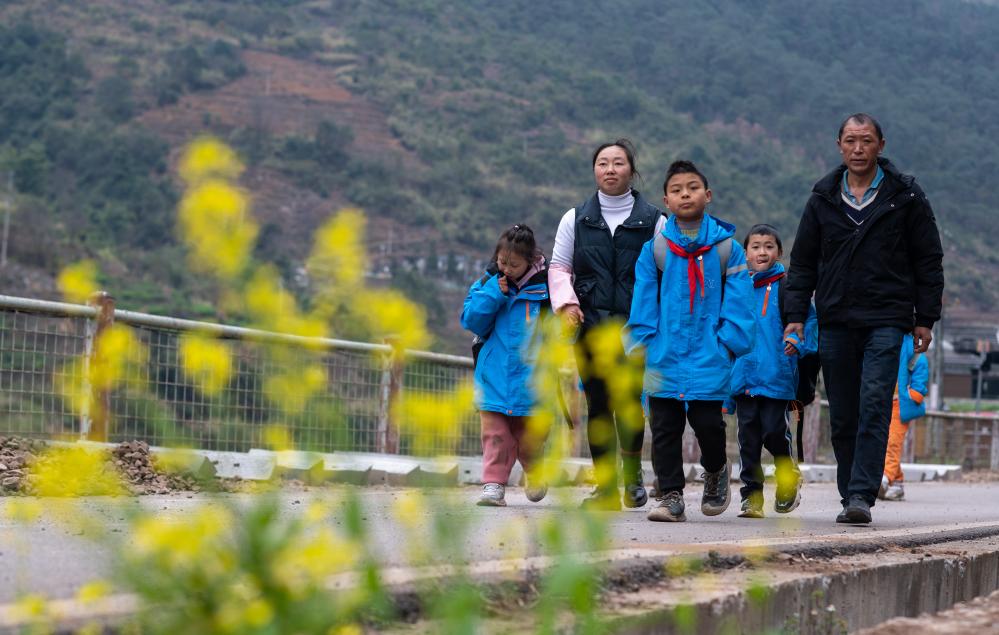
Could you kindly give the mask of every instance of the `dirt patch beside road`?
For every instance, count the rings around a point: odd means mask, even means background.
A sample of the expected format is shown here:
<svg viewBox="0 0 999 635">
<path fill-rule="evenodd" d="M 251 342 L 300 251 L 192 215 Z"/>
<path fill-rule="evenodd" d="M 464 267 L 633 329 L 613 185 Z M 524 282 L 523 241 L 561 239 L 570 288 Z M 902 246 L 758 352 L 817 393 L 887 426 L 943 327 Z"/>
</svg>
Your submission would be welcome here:
<svg viewBox="0 0 999 635">
<path fill-rule="evenodd" d="M 860 631 L 857 635 L 911 635 L 915 633 L 930 635 L 962 635 L 973 632 L 977 635 L 999 635 L 999 590 L 987 596 L 956 605 L 952 608 L 932 615 L 913 618 L 898 618 L 890 620 L 878 626 Z"/>
<path fill-rule="evenodd" d="M 147 443 L 140 441 L 120 443 L 109 450 L 97 450 L 106 454 L 105 472 L 119 477 L 130 494 L 165 494 L 177 491 L 200 491 L 203 484 L 191 475 L 166 471 L 160 468 Z M 32 471 L 50 460 L 45 454 L 50 445 L 40 440 L 17 437 L 0 437 L 0 495 L 14 495 L 18 494 L 33 495 L 37 493 Z M 98 490 L 95 494 L 106 493 Z"/>
</svg>

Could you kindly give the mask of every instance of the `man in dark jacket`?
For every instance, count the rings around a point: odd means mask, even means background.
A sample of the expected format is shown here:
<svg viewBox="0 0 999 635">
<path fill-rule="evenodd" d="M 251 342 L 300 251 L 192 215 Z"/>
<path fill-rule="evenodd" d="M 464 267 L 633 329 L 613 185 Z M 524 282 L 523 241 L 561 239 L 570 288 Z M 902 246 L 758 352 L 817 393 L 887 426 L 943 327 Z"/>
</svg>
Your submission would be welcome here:
<svg viewBox="0 0 999 635">
<path fill-rule="evenodd" d="M 815 185 L 802 215 L 791 254 L 785 309 L 788 333 L 797 332 L 800 339 L 813 291 L 819 322 L 819 351 L 830 408 L 832 441 L 838 465 L 837 480 L 844 508 L 835 520 L 847 523 L 869 523 L 883 472 L 892 403 L 903 333 L 912 331 L 916 352 L 926 351 L 932 338 L 931 327 L 940 316 L 944 282 L 940 239 L 930 203 L 911 175 L 900 174 L 888 160 L 880 157 L 885 144 L 880 125 L 870 116 L 861 112 L 845 119 L 836 138 L 844 162 Z"/>
</svg>

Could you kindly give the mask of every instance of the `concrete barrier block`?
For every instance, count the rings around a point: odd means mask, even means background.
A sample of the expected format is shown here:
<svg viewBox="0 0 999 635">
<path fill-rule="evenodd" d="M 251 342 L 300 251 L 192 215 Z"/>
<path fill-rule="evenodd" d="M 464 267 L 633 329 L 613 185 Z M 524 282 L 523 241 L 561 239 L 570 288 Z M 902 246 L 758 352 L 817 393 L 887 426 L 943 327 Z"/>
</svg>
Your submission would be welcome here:
<svg viewBox="0 0 999 635">
<path fill-rule="evenodd" d="M 222 478 L 238 478 L 243 480 L 264 481 L 273 478 L 276 461 L 272 453 L 252 455 L 248 453 L 213 451 L 199 451 L 206 459 L 212 463 L 217 477 Z"/>
<path fill-rule="evenodd" d="M 560 465 L 553 484 L 559 486 L 587 484 L 595 482 L 595 478 L 593 472 L 592 460 L 587 458 L 571 457 L 563 460 Z"/>
<path fill-rule="evenodd" d="M 166 448 L 150 448 L 150 452 L 156 456 L 158 467 L 168 472 L 188 474 L 200 480 L 211 479 L 217 477 L 217 471 L 214 463 L 201 452 L 196 451 Z"/>
<path fill-rule="evenodd" d="M 323 459 L 320 453 L 289 450 L 275 452 L 258 449 L 251 449 L 248 453 L 252 456 L 264 456 L 271 455 L 274 459 L 274 475 L 285 478 L 297 479 L 309 482 L 320 482 L 324 480 L 323 467 Z"/>
<path fill-rule="evenodd" d="M 459 464 L 455 461 L 437 460 L 420 460 L 417 469 L 411 472 L 407 480 L 407 485 L 425 487 L 450 487 L 458 485 Z"/>
<path fill-rule="evenodd" d="M 458 466 L 458 485 L 480 485 L 482 481 L 481 477 L 482 473 L 482 457 L 462 457 L 454 456 L 445 458 L 450 461 L 454 461 Z"/>
</svg>

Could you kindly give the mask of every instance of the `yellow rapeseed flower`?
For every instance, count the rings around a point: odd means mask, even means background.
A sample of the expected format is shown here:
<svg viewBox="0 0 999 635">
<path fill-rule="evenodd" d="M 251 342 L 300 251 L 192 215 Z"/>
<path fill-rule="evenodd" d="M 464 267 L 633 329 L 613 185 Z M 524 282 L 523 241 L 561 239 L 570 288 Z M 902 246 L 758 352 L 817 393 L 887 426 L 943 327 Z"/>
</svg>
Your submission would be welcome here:
<svg viewBox="0 0 999 635">
<path fill-rule="evenodd" d="M 47 615 L 49 607 L 46 599 L 42 596 L 38 594 L 27 594 L 17 599 L 14 608 L 16 613 L 23 619 L 37 619 Z"/>
<path fill-rule="evenodd" d="M 263 266 L 256 269 L 246 285 L 244 295 L 245 305 L 256 327 L 266 330 L 310 338 L 321 338 L 327 335 L 326 324 L 321 318 L 301 313 L 293 296 L 284 289 L 278 272 L 272 266 Z M 317 350 L 321 347 L 317 341 L 312 348 Z"/>
<path fill-rule="evenodd" d="M 281 425 L 271 424 L 264 427 L 263 437 L 265 445 L 275 451 L 283 451 L 293 449 L 294 445 L 293 441 L 286 427 Z"/>
<path fill-rule="evenodd" d="M 254 628 L 260 628 L 271 622 L 274 616 L 274 608 L 268 600 L 261 598 L 257 598 L 246 603 L 243 615 L 243 621 L 248 625 Z"/>
<path fill-rule="evenodd" d="M 108 596 L 111 591 L 111 587 L 109 583 L 103 580 L 95 580 L 81 586 L 78 590 L 76 595 L 76 599 L 83 604 L 90 604 L 95 602 Z"/>
<path fill-rule="evenodd" d="M 326 386 L 327 378 L 325 368 L 317 363 L 287 369 L 264 379 L 264 393 L 267 398 L 278 405 L 285 414 L 293 414 L 302 412 L 310 400 Z"/>
<path fill-rule="evenodd" d="M 220 541 L 227 527 L 231 526 L 234 521 L 230 512 L 225 508 L 214 505 L 203 505 L 179 521 L 152 516 L 141 519 L 134 526 L 133 539 L 129 546 L 133 555 L 141 558 L 152 557 L 170 567 L 187 567 L 198 564 L 205 567 L 205 558 L 220 558 Z"/>
<path fill-rule="evenodd" d="M 228 383 L 232 369 L 231 352 L 226 344 L 218 340 L 195 333 L 188 333 L 181 336 L 179 346 L 179 351 L 184 372 L 186 376 L 198 385 L 202 392 L 211 395 L 216 395 L 222 391 Z"/>
<path fill-rule="evenodd" d="M 275 578 L 279 580 L 294 594 L 299 595 L 307 589 L 319 587 L 331 575 L 349 569 L 357 563 L 362 553 L 360 546 L 353 542 L 340 537 L 328 527 L 319 527 L 309 534 L 293 541 L 275 556 L 273 563 Z"/>
<path fill-rule="evenodd" d="M 466 416 L 474 410 L 473 389 L 471 382 L 467 380 L 450 392 L 438 393 L 404 391 L 394 406 L 395 420 L 400 421 L 400 430 L 413 436 L 413 449 L 416 454 L 424 455 L 446 453 L 453 453 L 461 435 L 461 426 Z M 448 447 L 440 447 L 442 441 Z"/>
<path fill-rule="evenodd" d="M 110 469 L 107 462 L 108 456 L 104 451 L 79 446 L 51 447 L 30 467 L 31 481 L 38 496 L 75 497 L 87 495 L 121 495 L 125 491 L 119 476 Z"/>
<path fill-rule="evenodd" d="M 109 390 L 135 377 L 138 371 L 138 366 L 146 360 L 147 356 L 145 348 L 135 336 L 132 330 L 125 325 L 116 323 L 101 333 L 96 342 L 96 353 L 91 360 L 88 369 L 88 380 L 95 389 Z"/>
<path fill-rule="evenodd" d="M 368 325 L 373 336 L 377 339 L 390 339 L 400 349 L 423 349 L 431 342 L 426 327 L 426 314 L 423 306 L 408 299 L 400 292 L 394 289 L 359 291 L 351 310 Z"/>
<path fill-rule="evenodd" d="M 343 209 L 324 224 L 317 232 L 312 253 L 308 261 L 309 267 L 315 278 L 322 286 L 331 285 L 340 290 L 349 291 L 357 288 L 362 284 L 366 265 L 366 253 L 364 245 L 364 236 L 365 216 L 357 209 Z"/>
<path fill-rule="evenodd" d="M 358 624 L 349 624 L 347 625 L 331 627 L 328 631 L 326 635 L 363 635 L 364 631 Z"/>
<path fill-rule="evenodd" d="M 64 298 L 69 302 L 76 303 L 86 303 L 99 289 L 97 281 L 98 270 L 96 264 L 89 260 L 84 260 L 65 267 L 60 273 L 57 281 Z"/>
<path fill-rule="evenodd" d="M 202 137 L 189 144 L 182 155 L 179 165 L 179 172 L 182 178 L 189 184 L 194 184 L 209 178 L 236 179 L 243 170 L 243 166 L 232 149 L 216 139 L 209 137 Z"/>
<path fill-rule="evenodd" d="M 239 188 L 220 180 L 209 180 L 198 185 L 187 192 L 180 204 L 179 217 L 183 237 L 190 250 L 191 265 L 197 270 L 215 275 L 224 280 L 231 280 L 240 274 L 249 263 L 258 231 L 257 225 L 249 215 L 249 199 Z"/>
<path fill-rule="evenodd" d="M 37 499 L 29 498 L 12 498 L 7 501 L 6 506 L 7 514 L 11 520 L 24 523 L 29 523 L 33 522 L 39 518 L 42 512 L 42 506 Z"/>
</svg>

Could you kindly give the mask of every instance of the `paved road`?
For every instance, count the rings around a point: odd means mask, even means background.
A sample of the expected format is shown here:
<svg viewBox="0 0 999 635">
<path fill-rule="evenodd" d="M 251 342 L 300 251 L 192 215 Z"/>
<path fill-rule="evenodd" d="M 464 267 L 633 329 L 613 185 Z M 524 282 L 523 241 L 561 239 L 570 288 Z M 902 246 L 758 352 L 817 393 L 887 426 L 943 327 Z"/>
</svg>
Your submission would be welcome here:
<svg viewBox="0 0 999 635">
<path fill-rule="evenodd" d="M 672 524 L 647 522 L 644 509 L 602 514 L 608 524 L 608 549 L 624 554 L 661 553 L 742 548 L 749 544 L 803 544 L 833 540 L 880 539 L 984 525 L 999 526 L 999 483 L 911 483 L 904 503 L 879 503 L 875 508 L 872 526 L 846 526 L 833 523 L 840 506 L 833 484 L 809 484 L 800 508 L 787 517 L 771 513 L 763 520 L 738 519 L 735 502 L 724 515 L 707 519 L 699 513 L 700 487 L 692 486 L 686 492 L 689 522 Z M 574 511 L 585 489 L 559 489 L 538 505 L 527 501 L 521 489 L 509 489 L 507 508 L 480 508 L 472 505 L 477 488 L 420 491 L 366 487 L 358 490 L 364 501 L 373 545 L 385 564 L 404 567 L 414 547 L 431 534 L 432 515 L 439 514 L 456 553 L 478 562 L 542 555 L 538 546 L 539 524 L 552 517 L 574 535 L 582 534 L 583 521 Z M 7 511 L 12 499 L 0 499 L 0 604 L 29 591 L 52 597 L 69 597 L 80 584 L 108 574 L 108 550 L 55 519 L 52 501 L 42 501 L 49 510 L 31 526 L 13 521 Z M 140 507 L 181 520 L 187 511 L 204 502 L 204 498 L 179 494 L 120 500 L 91 499 L 84 502 L 88 511 L 102 518 L 107 532 L 127 537 L 126 511 Z M 299 513 L 313 499 L 343 493 L 343 489 L 311 489 L 307 491 L 285 491 L 281 498 L 287 514 Z M 417 530 L 405 530 L 397 519 L 401 501 L 419 496 L 432 512 L 417 520 Z M 241 502 L 250 502 L 251 495 L 227 495 Z"/>
</svg>

